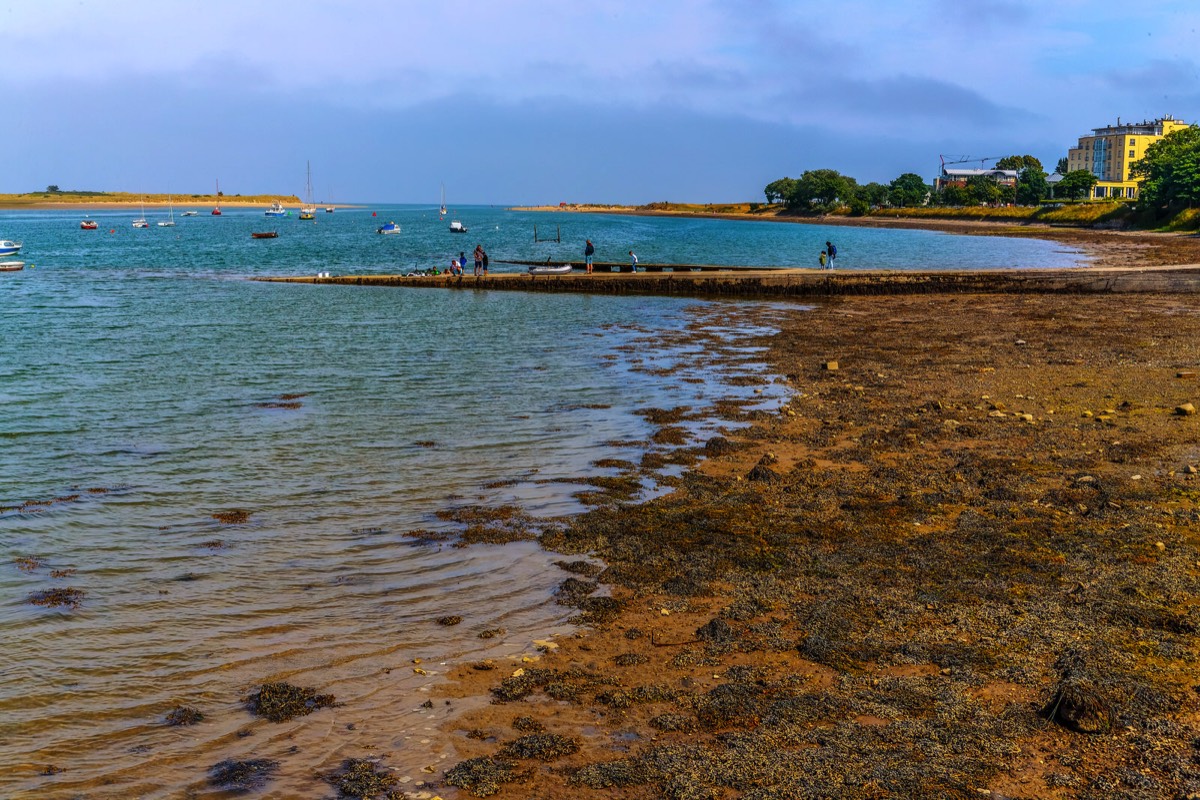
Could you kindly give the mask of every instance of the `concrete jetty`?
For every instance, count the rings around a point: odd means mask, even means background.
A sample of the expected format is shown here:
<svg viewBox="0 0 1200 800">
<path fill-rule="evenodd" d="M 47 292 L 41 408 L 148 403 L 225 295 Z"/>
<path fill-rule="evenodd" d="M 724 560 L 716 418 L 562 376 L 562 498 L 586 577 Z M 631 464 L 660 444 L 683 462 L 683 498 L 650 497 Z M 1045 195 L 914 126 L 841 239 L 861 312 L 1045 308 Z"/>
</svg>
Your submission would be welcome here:
<svg viewBox="0 0 1200 800">
<path fill-rule="evenodd" d="M 1054 293 L 1077 294 L 1143 292 L 1200 293 L 1200 264 L 1141 268 L 1083 268 L 1043 270 L 899 271 L 781 269 L 742 271 L 604 273 L 534 276 L 524 273 L 493 273 L 487 277 L 463 276 L 414 276 L 375 274 L 271 277 L 254 279 L 258 281 L 376 287 L 434 288 L 438 289 L 627 295 L 663 295 L 709 297 L 743 297 L 768 298 L 940 293 Z"/>
</svg>

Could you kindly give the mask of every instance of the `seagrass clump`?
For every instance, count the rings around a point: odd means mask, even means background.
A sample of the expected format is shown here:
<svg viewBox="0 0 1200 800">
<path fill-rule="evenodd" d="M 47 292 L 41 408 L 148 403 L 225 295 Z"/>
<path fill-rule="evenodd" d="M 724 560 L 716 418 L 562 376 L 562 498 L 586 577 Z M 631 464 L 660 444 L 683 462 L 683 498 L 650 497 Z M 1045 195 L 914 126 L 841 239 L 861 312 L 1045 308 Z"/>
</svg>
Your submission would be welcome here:
<svg viewBox="0 0 1200 800">
<path fill-rule="evenodd" d="M 270 781 L 279 768 L 279 762 L 271 759 L 253 759 L 240 761 L 228 759 L 210 767 L 208 781 L 209 785 L 224 791 L 242 793 L 258 790 Z"/>
<path fill-rule="evenodd" d="M 324 779 L 337 790 L 340 798 L 361 798 L 367 800 L 380 797 L 389 799 L 396 796 L 393 792 L 398 782 L 397 777 L 390 772 L 379 769 L 376 764 L 366 759 L 349 758 L 345 760 L 339 769 L 326 775 Z"/>
<path fill-rule="evenodd" d="M 445 784 L 469 791 L 473 797 L 488 797 L 498 793 L 502 785 L 517 780 L 519 776 L 513 762 L 487 757 L 477 757 L 458 763 L 445 773 Z"/>
<path fill-rule="evenodd" d="M 246 703 L 248 710 L 273 722 L 283 722 L 300 716 L 304 716 L 322 708 L 333 706 L 335 702 L 334 695 L 321 695 L 311 688 L 294 686 L 285 682 L 274 682 L 261 685 L 247 696 Z"/>
<path fill-rule="evenodd" d="M 577 752 L 579 748 L 577 741 L 568 737 L 557 734 L 547 733 L 535 733 L 520 738 L 504 745 L 499 752 L 499 756 L 504 758 L 536 759 L 548 762 Z"/>
</svg>

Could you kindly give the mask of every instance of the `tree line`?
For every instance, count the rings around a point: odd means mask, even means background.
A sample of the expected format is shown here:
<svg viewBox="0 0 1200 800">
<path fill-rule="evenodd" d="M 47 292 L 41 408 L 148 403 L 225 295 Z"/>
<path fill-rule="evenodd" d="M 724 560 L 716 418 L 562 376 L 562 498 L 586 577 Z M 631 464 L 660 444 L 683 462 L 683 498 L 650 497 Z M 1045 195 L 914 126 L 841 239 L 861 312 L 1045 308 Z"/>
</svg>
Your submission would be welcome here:
<svg viewBox="0 0 1200 800">
<path fill-rule="evenodd" d="M 916 173 L 904 173 L 886 185 L 875 182 L 860 184 L 852 177 L 831 169 L 806 170 L 799 178 L 784 177 L 767 184 L 764 190 L 767 202 L 782 204 L 789 210 L 825 213 L 847 207 L 852 214 L 867 214 L 872 208 L 889 207 L 941 206 L 952 207 L 1001 204 L 1038 205 L 1051 197 L 1051 186 L 1041 161 L 1032 155 L 1013 155 L 997 160 L 995 169 L 1017 171 L 1017 179 L 1014 186 L 1001 185 L 986 175 L 972 176 L 962 183 L 950 183 L 937 192 Z M 1155 216 L 1167 216 L 1200 203 L 1200 127 L 1192 126 L 1172 133 L 1148 147 L 1143 158 L 1131 166 L 1132 174 L 1143 179 L 1139 194 L 1138 208 L 1153 212 Z M 1099 179 L 1089 170 L 1068 170 L 1068 159 L 1060 158 L 1054 171 L 1061 176 L 1053 191 L 1053 199 L 1081 200 L 1090 197 Z"/>
</svg>

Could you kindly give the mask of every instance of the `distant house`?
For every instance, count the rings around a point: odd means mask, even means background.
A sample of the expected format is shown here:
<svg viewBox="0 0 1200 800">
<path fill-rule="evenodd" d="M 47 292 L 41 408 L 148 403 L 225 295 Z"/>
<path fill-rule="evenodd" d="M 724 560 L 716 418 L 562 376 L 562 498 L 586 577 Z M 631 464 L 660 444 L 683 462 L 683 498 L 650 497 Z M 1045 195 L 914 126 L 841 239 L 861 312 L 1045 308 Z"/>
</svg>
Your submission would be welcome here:
<svg viewBox="0 0 1200 800">
<path fill-rule="evenodd" d="M 1094 129 L 1091 135 L 1080 137 L 1078 145 L 1068 150 L 1068 171 L 1087 170 L 1099 179 L 1093 191 L 1094 198 L 1136 198 L 1141 179 L 1131 176 L 1131 165 L 1143 157 L 1148 146 L 1173 132 L 1190 126 L 1167 115 L 1158 119 L 1134 123 L 1121 123 L 1119 117 L 1116 124 Z"/>
<path fill-rule="evenodd" d="M 953 185 L 965 186 L 969 179 L 979 176 L 985 176 L 1002 186 L 1012 187 L 1016 185 L 1019 173 L 1015 170 L 989 169 L 971 169 L 943 168 L 941 173 L 935 180 L 935 191 L 942 191 L 946 186 Z"/>
</svg>

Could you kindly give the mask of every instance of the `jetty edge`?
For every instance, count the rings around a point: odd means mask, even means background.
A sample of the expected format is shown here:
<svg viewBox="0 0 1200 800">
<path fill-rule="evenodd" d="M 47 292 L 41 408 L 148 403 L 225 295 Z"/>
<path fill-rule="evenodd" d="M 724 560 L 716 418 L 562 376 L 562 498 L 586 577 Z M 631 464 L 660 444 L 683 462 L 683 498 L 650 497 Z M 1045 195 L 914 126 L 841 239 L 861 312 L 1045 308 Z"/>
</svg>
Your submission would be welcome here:
<svg viewBox="0 0 1200 800">
<path fill-rule="evenodd" d="M 955 294 L 1057 294 L 1150 293 L 1187 294 L 1200 292 L 1200 264 L 1128 268 L 1110 267 L 1080 267 L 1060 269 L 946 270 L 933 271 L 769 269 L 711 267 L 706 270 L 669 271 L 627 272 L 604 272 L 533 276 L 525 273 L 493 273 L 485 277 L 443 275 L 363 274 L 254 277 L 254 281 L 333 285 L 600 294 L 617 295 L 628 294 L 714 297 L 773 298 L 857 295 Z"/>
</svg>

